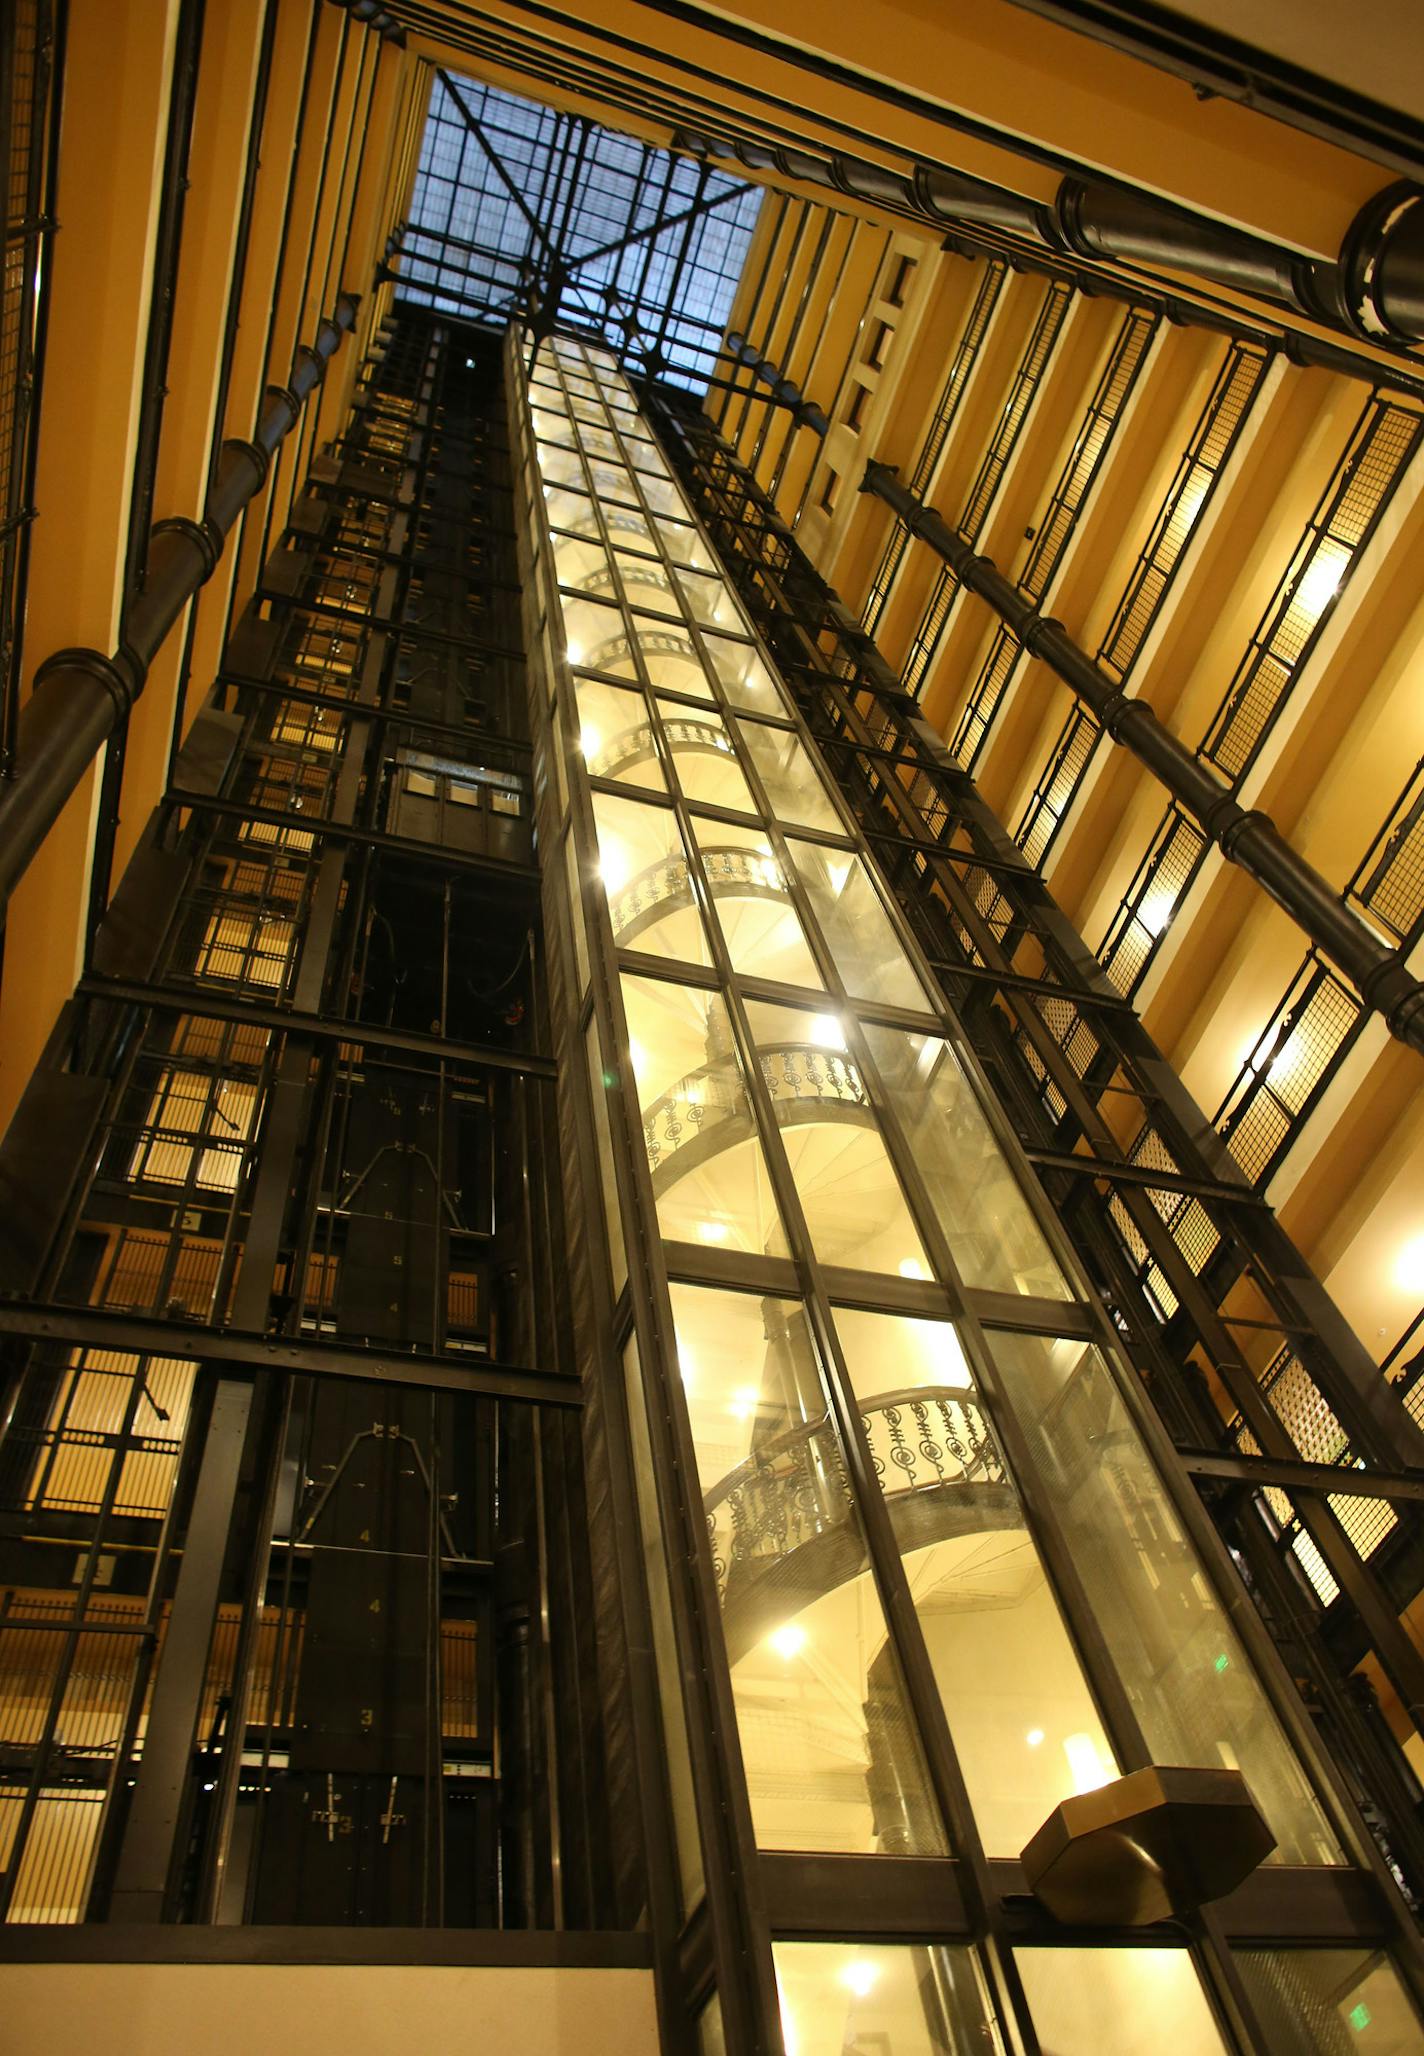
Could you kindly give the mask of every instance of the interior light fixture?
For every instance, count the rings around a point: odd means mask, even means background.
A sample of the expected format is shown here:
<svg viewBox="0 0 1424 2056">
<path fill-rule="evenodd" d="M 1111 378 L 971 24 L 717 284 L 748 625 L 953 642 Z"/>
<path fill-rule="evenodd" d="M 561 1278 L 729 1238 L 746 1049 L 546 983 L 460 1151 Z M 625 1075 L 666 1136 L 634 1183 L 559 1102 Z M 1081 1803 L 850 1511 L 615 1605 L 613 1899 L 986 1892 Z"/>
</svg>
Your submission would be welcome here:
<svg viewBox="0 0 1424 2056">
<path fill-rule="evenodd" d="M 1299 582 L 1294 597 L 1294 606 L 1315 622 L 1339 590 L 1349 558 L 1325 545 L 1317 551 Z"/>
<path fill-rule="evenodd" d="M 898 1268 L 899 1275 L 903 1278 L 917 1280 L 929 1280 L 930 1274 L 919 1260 L 915 1258 L 907 1258 L 900 1261 Z"/>
<path fill-rule="evenodd" d="M 1105 1765 L 1094 1738 L 1084 1731 L 1066 1737 L 1063 1746 L 1076 1794 L 1084 1793 L 1098 1789 L 1110 1781 L 1115 1774 L 1111 1766 Z"/>
<path fill-rule="evenodd" d="M 1028 1732 L 1025 1738 L 1027 1746 L 1031 1748 L 1039 1748 L 1045 1739 L 1045 1730 L 1035 1727 Z"/>
<path fill-rule="evenodd" d="M 833 1014 L 817 1014 L 813 1016 L 810 1040 L 818 1047 L 844 1052 L 846 1048 L 844 1028 L 839 1018 Z"/>
<path fill-rule="evenodd" d="M 857 1957 L 842 1966 L 839 1974 L 841 1983 L 849 1989 L 856 1997 L 863 1998 L 867 1996 L 878 1981 L 880 1973 L 878 1966 L 862 1957 Z"/>
<path fill-rule="evenodd" d="M 579 745 L 582 753 L 586 759 L 593 759 L 599 752 L 602 745 L 601 732 L 592 724 L 584 723 L 580 728 Z"/>
<path fill-rule="evenodd" d="M 1137 910 L 1137 921 L 1155 938 L 1159 937 L 1165 930 L 1171 920 L 1174 909 L 1174 901 L 1170 893 L 1162 893 L 1148 897 Z"/>
<path fill-rule="evenodd" d="M 701 1240 L 707 1243 L 721 1243 L 727 1241 L 728 1229 L 724 1223 L 713 1220 L 706 1220 L 699 1224 L 698 1234 Z"/>
<path fill-rule="evenodd" d="M 1397 1256 L 1394 1270 L 1395 1282 L 1403 1290 L 1417 1296 L 1424 1296 L 1424 1234 L 1412 1239 L 1403 1246 Z"/>
<path fill-rule="evenodd" d="M 631 867 L 623 847 L 611 838 L 605 838 L 600 841 L 600 858 L 598 873 L 609 896 L 619 892 L 627 881 Z"/>
<path fill-rule="evenodd" d="M 770 1647 L 785 1661 L 790 1661 L 802 1652 L 808 1639 L 805 1629 L 795 1622 L 788 1622 L 773 1631 L 767 1639 Z"/>
<path fill-rule="evenodd" d="M 759 1398 L 759 1389 L 754 1386 L 745 1386 L 734 1389 L 728 1411 L 737 1419 L 747 1419 L 755 1412 Z"/>
</svg>

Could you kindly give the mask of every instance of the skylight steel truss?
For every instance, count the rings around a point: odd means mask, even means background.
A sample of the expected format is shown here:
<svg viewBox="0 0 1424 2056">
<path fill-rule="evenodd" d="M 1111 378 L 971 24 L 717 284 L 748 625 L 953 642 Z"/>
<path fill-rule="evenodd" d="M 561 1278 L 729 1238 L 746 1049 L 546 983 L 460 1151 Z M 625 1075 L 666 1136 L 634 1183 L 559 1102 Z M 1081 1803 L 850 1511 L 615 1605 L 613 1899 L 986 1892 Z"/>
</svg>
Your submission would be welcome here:
<svg viewBox="0 0 1424 2056">
<path fill-rule="evenodd" d="M 710 381 L 760 203 L 760 191 L 703 164 L 599 127 L 580 116 L 529 103 L 479 82 L 437 72 L 411 210 L 394 263 L 403 298 L 498 327 L 517 314 L 537 338 L 557 331 L 585 336 L 610 346 L 629 369 L 701 392 Z"/>
</svg>

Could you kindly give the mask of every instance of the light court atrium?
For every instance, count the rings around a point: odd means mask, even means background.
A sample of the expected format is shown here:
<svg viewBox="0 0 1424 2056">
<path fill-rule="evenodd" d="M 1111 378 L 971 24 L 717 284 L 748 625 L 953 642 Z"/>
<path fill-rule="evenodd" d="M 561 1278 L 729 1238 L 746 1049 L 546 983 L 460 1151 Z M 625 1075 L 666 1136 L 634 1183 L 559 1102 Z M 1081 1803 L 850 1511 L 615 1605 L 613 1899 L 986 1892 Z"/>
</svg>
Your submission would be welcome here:
<svg viewBox="0 0 1424 2056">
<path fill-rule="evenodd" d="M 1424 94 L 1408 4 L 1121 7 L 1092 0 L 586 0 L 15 0 L 0 16 L 0 918 L 0 2004 L 8 2055 L 527 2050 L 557 2056 L 1414 2056 L 1424 2045 L 1424 607 Z"/>
</svg>

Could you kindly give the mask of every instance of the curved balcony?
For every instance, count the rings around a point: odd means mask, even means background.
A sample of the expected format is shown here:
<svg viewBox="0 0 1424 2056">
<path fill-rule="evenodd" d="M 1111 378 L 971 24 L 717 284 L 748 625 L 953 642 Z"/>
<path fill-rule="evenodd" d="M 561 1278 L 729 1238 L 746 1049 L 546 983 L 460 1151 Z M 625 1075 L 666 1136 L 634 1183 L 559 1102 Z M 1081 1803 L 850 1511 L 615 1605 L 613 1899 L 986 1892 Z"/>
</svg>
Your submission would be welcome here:
<svg viewBox="0 0 1424 2056">
<path fill-rule="evenodd" d="M 655 1197 L 715 1155 L 753 1136 L 756 1128 L 750 1102 L 737 1062 L 730 1057 L 715 1060 L 684 1076 L 644 1111 L 644 1134 Z M 828 1121 L 873 1128 L 877 1126 L 860 1075 L 847 1057 L 810 1044 L 793 1043 L 763 1047 L 757 1060 L 781 1127 Z"/>
<path fill-rule="evenodd" d="M 608 779 L 617 779 L 636 766 L 654 759 L 656 753 L 652 723 L 641 723 L 621 732 L 588 762 L 590 776 Z M 735 762 L 735 754 L 729 737 L 719 723 L 689 716 L 664 716 L 663 727 L 670 746 L 680 754 L 704 754 Z M 591 660 L 601 664 L 611 644 L 605 644 Z M 619 637 L 613 642 L 627 647 L 627 638 Z"/>
<path fill-rule="evenodd" d="M 688 860 L 674 854 L 648 867 L 610 898 L 609 909 L 615 940 L 623 947 L 633 947 L 637 936 L 667 916 L 693 905 L 695 898 Z M 774 858 L 754 850 L 727 846 L 703 846 L 701 854 L 709 889 L 714 898 L 768 900 L 790 907 L 791 901 Z"/>
<path fill-rule="evenodd" d="M 772 1436 L 711 1489 L 704 1504 L 730 1662 L 737 1660 L 793 1613 L 866 1569 L 866 1553 L 839 1447 L 828 1419 Z M 959 1387 L 917 1386 L 864 1399 L 861 1416 L 898 1545 L 904 1555 L 949 1537 L 1020 1526 L 1022 1515 L 980 1406 Z"/>
<path fill-rule="evenodd" d="M 620 566 L 624 583 L 630 586 L 655 590 L 672 596 L 676 605 L 676 594 L 671 576 L 658 564 L 650 560 L 640 560 L 635 571 L 630 560 Z M 618 595 L 614 571 L 609 567 L 602 567 L 585 576 L 578 584 L 577 590 L 591 596 Z"/>
<path fill-rule="evenodd" d="M 628 633 L 619 633 L 594 646 L 581 660 L 580 668 L 610 672 L 619 664 L 632 662 L 635 646 L 640 648 L 646 657 L 670 657 L 692 666 L 700 682 L 706 678 L 696 650 L 687 636 L 672 629 L 643 629 L 635 636 Z M 701 697 L 710 697 L 704 684 Z"/>
</svg>

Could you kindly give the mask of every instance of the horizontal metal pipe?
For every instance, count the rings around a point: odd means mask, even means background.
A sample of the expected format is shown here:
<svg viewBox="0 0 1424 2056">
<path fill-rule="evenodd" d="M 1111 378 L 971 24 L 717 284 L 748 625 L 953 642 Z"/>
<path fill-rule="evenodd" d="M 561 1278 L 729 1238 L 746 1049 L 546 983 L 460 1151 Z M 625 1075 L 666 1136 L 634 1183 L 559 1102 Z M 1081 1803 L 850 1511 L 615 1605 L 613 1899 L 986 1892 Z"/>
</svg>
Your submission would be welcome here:
<svg viewBox="0 0 1424 2056">
<path fill-rule="evenodd" d="M 299 419 L 305 399 L 323 377 L 326 365 L 354 323 L 358 303 L 353 295 L 341 295 L 334 316 L 322 322 L 314 345 L 298 350 L 289 386 L 268 388 L 254 441 L 225 441 L 200 522 L 181 515 L 157 523 L 150 532 L 147 574 L 143 589 L 125 610 L 123 638 L 112 656 L 90 649 L 62 649 L 40 665 L 19 720 L 14 777 L 0 789 L 0 910 L 94 759 L 141 693 L 151 663 L 188 602 L 212 574 L 235 520 L 264 482 L 272 452 Z"/>
<path fill-rule="evenodd" d="M 823 411 L 805 397 L 798 385 L 788 378 L 774 362 L 761 356 L 747 340 L 737 332 L 729 331 L 726 338 L 726 347 L 729 354 L 750 370 L 756 378 L 769 387 L 775 398 L 789 408 L 797 422 L 812 429 L 817 436 L 824 438 L 829 432 L 830 424 Z"/>
<path fill-rule="evenodd" d="M 912 534 L 924 541 L 950 566 L 965 588 L 985 599 L 1031 654 L 1046 663 L 1090 709 L 1110 738 L 1136 757 L 1200 826 L 1226 859 L 1246 871 L 1353 983 L 1368 1007 L 1380 1014 L 1392 1034 L 1411 1047 L 1424 1051 L 1424 986 L 1289 843 L 1264 811 L 1244 808 L 1190 748 L 1171 732 L 1144 701 L 1128 696 L 1071 637 L 1061 623 L 1039 613 L 990 559 L 976 552 L 936 513 L 900 483 L 895 468 L 870 462 L 862 485 L 889 505 Z"/>
<path fill-rule="evenodd" d="M 840 151 L 823 155 L 792 148 L 720 139 L 682 128 L 673 135 L 673 146 L 705 159 L 732 160 L 919 215 L 946 230 L 976 226 L 1012 233 L 1045 249 L 1094 262 L 1141 264 L 1190 274 L 1212 284 L 1251 292 L 1293 313 L 1366 341 L 1406 344 L 1424 339 L 1424 190 L 1404 180 L 1375 196 L 1357 215 L 1335 260 L 1314 259 L 1209 218 L 1103 181 L 1065 178 L 1048 204 L 970 176 L 921 163 L 902 173 Z M 1379 363 L 1359 357 L 1355 374 L 1380 380 Z M 1196 320 L 1191 302 L 1179 302 L 1177 319 Z"/>
</svg>

